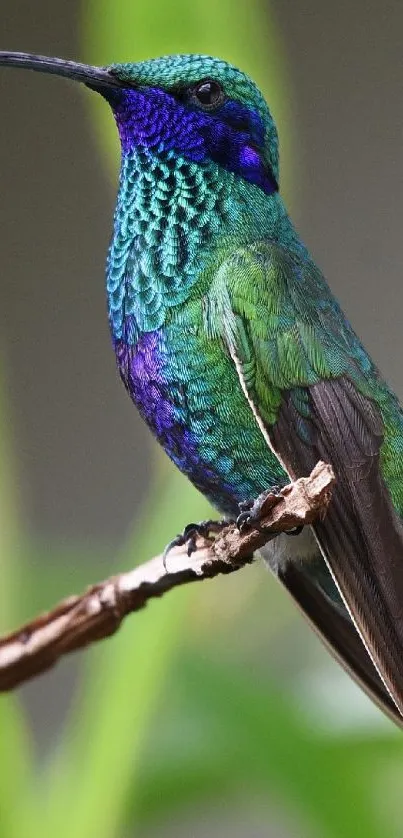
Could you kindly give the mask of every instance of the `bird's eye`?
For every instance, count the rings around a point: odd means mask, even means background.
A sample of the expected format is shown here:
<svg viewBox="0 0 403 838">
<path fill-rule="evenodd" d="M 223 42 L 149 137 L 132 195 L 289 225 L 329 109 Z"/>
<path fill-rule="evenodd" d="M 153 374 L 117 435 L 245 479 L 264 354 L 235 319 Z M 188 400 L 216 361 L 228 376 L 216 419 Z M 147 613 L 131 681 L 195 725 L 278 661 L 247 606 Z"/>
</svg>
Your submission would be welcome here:
<svg viewBox="0 0 403 838">
<path fill-rule="evenodd" d="M 205 108 L 209 108 L 216 107 L 224 101 L 225 95 L 221 85 L 216 81 L 209 79 L 205 79 L 197 84 L 193 91 L 193 95 L 198 104 Z"/>
</svg>

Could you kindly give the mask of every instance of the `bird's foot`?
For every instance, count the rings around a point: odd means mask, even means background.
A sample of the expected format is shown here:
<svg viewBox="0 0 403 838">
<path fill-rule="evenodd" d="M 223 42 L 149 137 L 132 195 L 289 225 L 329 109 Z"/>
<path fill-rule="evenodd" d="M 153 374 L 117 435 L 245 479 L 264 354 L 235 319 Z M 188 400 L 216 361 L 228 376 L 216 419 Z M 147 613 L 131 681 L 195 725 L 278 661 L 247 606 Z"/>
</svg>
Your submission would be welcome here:
<svg viewBox="0 0 403 838">
<path fill-rule="evenodd" d="M 166 562 L 168 554 L 174 547 L 186 545 L 187 549 L 187 555 L 190 557 L 197 548 L 196 542 L 198 537 L 205 538 L 206 540 L 211 539 L 211 536 L 219 533 L 226 526 L 231 522 L 225 519 L 217 520 L 208 519 L 195 523 L 191 523 L 186 526 L 181 534 L 179 534 L 167 544 L 164 550 L 162 560 L 165 571 L 167 571 L 167 566 Z"/>
<path fill-rule="evenodd" d="M 263 515 L 270 511 L 279 501 L 282 497 L 281 492 L 281 486 L 275 485 L 259 495 L 255 500 L 249 501 L 244 501 L 239 504 L 240 513 L 236 520 L 236 525 L 241 532 L 246 529 L 254 528 L 261 532 L 260 521 Z"/>
<path fill-rule="evenodd" d="M 279 501 L 283 496 L 281 492 L 282 487 L 278 485 L 274 485 L 262 493 L 253 501 L 244 501 L 239 504 L 240 513 L 236 520 L 236 524 L 240 532 L 250 528 L 253 528 L 263 533 L 260 523 L 261 518 L 269 512 Z M 295 536 L 300 534 L 303 529 L 303 524 L 285 532 L 285 534 Z"/>
</svg>

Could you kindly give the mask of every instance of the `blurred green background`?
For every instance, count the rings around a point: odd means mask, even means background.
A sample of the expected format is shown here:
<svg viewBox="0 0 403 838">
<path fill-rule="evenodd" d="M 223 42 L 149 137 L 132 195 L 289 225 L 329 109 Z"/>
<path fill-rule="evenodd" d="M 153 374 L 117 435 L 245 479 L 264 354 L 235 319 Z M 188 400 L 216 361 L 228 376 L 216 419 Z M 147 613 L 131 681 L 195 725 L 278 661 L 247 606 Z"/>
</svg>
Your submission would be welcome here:
<svg viewBox="0 0 403 838">
<path fill-rule="evenodd" d="M 403 764 L 402 737 L 328 656 L 275 581 L 258 564 L 233 576 L 174 592 L 127 621 L 118 636 L 63 662 L 53 671 L 0 701 L 0 838 L 96 838 L 241 836 L 283 838 L 380 838 L 401 836 Z M 3 70 L 0 77 L 1 114 L 0 155 L 1 362 L 0 419 L 0 628 L 6 630 L 83 586 L 153 555 L 188 521 L 206 514 L 205 502 L 162 458 L 126 396 L 116 374 L 105 315 L 103 271 L 115 195 L 118 152 L 114 126 L 105 103 L 75 85 L 47 77 Z M 282 155 L 282 186 L 301 230 L 353 322 L 398 393 L 403 396 L 401 313 L 401 200 L 403 185 L 401 66 L 402 5 L 358 3 L 222 0 L 87 0 L 20 2 L 11 5 L 1 0 L 1 47 L 61 55 L 98 63 L 141 58 L 178 51 L 217 53 L 247 70 L 263 88 L 279 125 Z"/>
</svg>

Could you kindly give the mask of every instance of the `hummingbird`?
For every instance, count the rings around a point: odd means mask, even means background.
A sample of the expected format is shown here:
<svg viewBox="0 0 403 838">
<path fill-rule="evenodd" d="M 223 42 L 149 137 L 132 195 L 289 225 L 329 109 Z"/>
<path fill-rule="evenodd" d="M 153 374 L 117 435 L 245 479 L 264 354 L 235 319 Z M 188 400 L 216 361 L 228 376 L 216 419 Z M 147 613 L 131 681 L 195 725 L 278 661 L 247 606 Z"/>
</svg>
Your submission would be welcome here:
<svg viewBox="0 0 403 838">
<path fill-rule="evenodd" d="M 272 487 L 309 474 L 319 459 L 332 465 L 337 480 L 327 516 L 293 538 L 283 533 L 265 547 L 264 559 L 338 661 L 397 724 L 403 726 L 403 410 L 356 335 L 290 219 L 279 189 L 279 157 L 277 129 L 264 97 L 248 75 L 221 59 L 202 55 L 179 55 L 100 67 L 24 53 L 0 51 L 0 64 L 51 73 L 80 82 L 106 99 L 115 119 L 121 143 L 121 163 L 117 201 L 106 271 L 108 315 L 118 369 L 130 397 L 172 461 L 227 519 L 236 519 L 241 505 Z"/>
</svg>

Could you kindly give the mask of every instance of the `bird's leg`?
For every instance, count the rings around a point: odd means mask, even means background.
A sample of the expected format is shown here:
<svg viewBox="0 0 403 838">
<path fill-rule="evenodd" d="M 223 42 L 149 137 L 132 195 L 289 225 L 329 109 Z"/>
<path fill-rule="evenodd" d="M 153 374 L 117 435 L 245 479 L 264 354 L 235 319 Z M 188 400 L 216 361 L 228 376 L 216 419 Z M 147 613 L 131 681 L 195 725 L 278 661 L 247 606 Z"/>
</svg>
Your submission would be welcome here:
<svg viewBox="0 0 403 838">
<path fill-rule="evenodd" d="M 189 558 L 196 549 L 196 541 L 197 537 L 208 539 L 214 534 L 218 534 L 226 526 L 231 522 L 227 519 L 216 520 L 208 519 L 195 523 L 191 523 L 186 526 L 181 534 L 179 534 L 168 543 L 164 550 L 162 559 L 164 568 L 167 571 L 166 561 L 168 554 L 173 547 L 187 545 L 187 554 Z"/>
<path fill-rule="evenodd" d="M 259 523 L 262 516 L 263 511 L 269 511 L 282 497 L 280 493 L 282 487 L 275 485 L 259 495 L 255 500 L 248 501 L 244 501 L 239 504 L 240 513 L 236 520 L 237 527 L 241 531 L 251 527 L 261 531 L 261 528 Z"/>
<path fill-rule="evenodd" d="M 282 487 L 278 485 L 274 485 L 262 493 L 253 501 L 244 501 L 239 504 L 240 513 L 236 520 L 237 527 L 241 532 L 245 529 L 252 527 L 261 532 L 260 522 L 262 515 L 267 514 L 279 501 L 282 497 L 281 491 Z M 298 535 L 304 527 L 298 526 L 287 532 L 288 535 Z"/>
<path fill-rule="evenodd" d="M 260 502 L 261 507 L 263 502 L 267 497 L 272 495 L 276 497 L 280 497 L 281 490 L 283 487 L 277 484 L 274 484 L 267 490 L 259 495 L 257 499 L 252 499 L 246 500 L 239 502 L 238 506 L 242 514 L 244 511 L 248 512 Z"/>
</svg>

